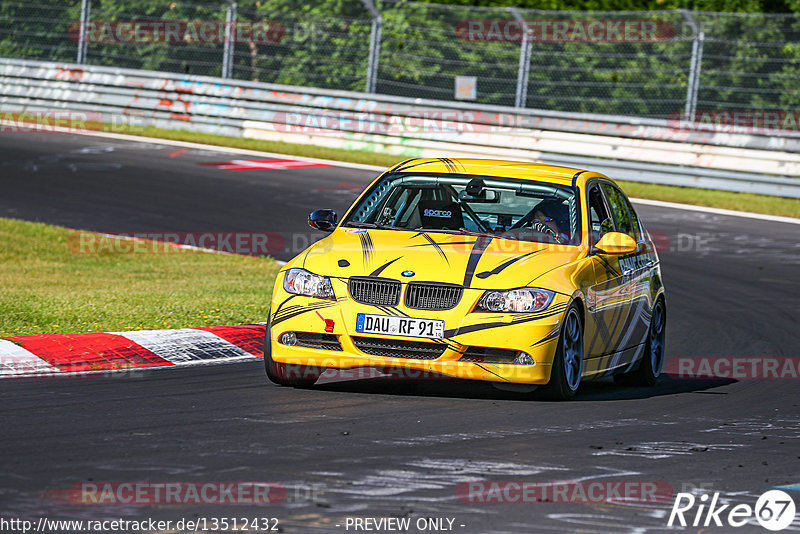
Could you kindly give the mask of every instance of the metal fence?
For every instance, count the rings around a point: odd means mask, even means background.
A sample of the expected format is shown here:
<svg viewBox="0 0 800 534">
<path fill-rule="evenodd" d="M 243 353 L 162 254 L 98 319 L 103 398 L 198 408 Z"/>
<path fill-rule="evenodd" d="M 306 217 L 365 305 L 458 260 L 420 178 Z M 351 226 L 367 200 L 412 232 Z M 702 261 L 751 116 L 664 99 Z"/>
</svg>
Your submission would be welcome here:
<svg viewBox="0 0 800 534">
<path fill-rule="evenodd" d="M 665 120 L 592 115 L 577 115 L 555 112 L 309 88 L 201 76 L 6 58 L 0 64 L 0 132 L 87 133 L 87 123 L 101 124 L 103 130 L 115 133 L 148 126 L 340 149 L 372 151 L 396 156 L 398 161 L 410 158 L 481 157 L 531 161 L 597 170 L 617 179 L 800 198 L 800 136 L 781 137 L 782 150 L 773 145 L 773 136 L 677 131 Z"/>
<path fill-rule="evenodd" d="M 229 0 L 203 4 L 176 0 L 7 0 L 0 4 L 0 57 L 40 59 L 218 77 L 438 100 L 463 100 L 483 104 L 579 113 L 608 114 L 669 119 L 696 112 L 795 110 L 800 104 L 800 17 L 793 15 L 731 14 L 680 11 L 620 12 L 542 11 L 454 6 L 392 0 Z M 169 38 L 144 31 L 140 34 L 119 32 L 128 23 L 177 24 L 178 31 Z M 191 23 L 209 22 L 206 34 Z"/>
</svg>

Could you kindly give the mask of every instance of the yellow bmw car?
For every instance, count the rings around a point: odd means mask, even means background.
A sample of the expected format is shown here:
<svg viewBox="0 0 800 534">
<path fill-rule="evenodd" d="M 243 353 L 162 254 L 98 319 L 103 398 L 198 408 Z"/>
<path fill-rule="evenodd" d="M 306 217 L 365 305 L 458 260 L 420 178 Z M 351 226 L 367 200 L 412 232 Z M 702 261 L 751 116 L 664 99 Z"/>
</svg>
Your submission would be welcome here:
<svg viewBox="0 0 800 534">
<path fill-rule="evenodd" d="M 450 377 L 539 387 L 539 393 L 554 399 L 572 398 L 582 381 L 610 375 L 622 383 L 653 385 L 661 372 L 664 355 L 666 305 L 658 257 L 651 239 L 625 194 L 606 176 L 590 171 L 522 162 L 442 159 L 410 159 L 384 172 L 362 193 L 340 220 L 332 210 L 316 210 L 308 217 L 311 228 L 330 233 L 287 263 L 278 274 L 267 324 L 264 355 L 268 379 L 280 385 L 310 387 L 326 369 L 374 368 L 388 375 Z"/>
</svg>

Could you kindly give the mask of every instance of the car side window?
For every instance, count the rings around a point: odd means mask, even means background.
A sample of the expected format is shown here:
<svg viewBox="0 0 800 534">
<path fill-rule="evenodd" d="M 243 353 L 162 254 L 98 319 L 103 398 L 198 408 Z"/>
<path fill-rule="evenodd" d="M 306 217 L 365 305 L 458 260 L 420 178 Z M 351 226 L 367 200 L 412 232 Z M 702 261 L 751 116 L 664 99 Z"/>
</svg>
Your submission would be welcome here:
<svg viewBox="0 0 800 534">
<path fill-rule="evenodd" d="M 639 225 L 634 226 L 632 219 L 627 206 L 626 200 L 622 192 L 610 185 L 602 184 L 602 188 L 611 211 L 611 215 L 616 231 L 627 234 L 634 238 L 638 237 L 634 229 Z"/>
<path fill-rule="evenodd" d="M 603 234 L 614 229 L 606 207 L 599 185 L 595 185 L 589 188 L 588 199 L 588 207 L 590 222 L 590 231 L 592 244 L 596 243 Z"/>
<path fill-rule="evenodd" d="M 631 218 L 635 235 L 634 236 L 637 241 L 644 241 L 644 231 L 638 216 L 629 199 L 623 195 L 624 200 Z"/>
</svg>

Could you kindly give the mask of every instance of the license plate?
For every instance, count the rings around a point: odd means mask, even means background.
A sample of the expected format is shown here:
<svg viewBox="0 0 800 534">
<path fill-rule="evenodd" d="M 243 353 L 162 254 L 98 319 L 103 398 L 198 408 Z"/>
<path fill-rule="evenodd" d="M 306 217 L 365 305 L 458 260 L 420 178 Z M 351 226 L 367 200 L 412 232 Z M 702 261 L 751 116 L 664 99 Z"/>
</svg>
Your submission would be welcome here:
<svg viewBox="0 0 800 534">
<path fill-rule="evenodd" d="M 358 313 L 356 320 L 356 332 L 362 333 L 385 334 L 383 335 L 417 337 L 435 339 L 442 339 L 444 335 L 444 321 L 438 320 L 403 317 L 377 315 Z"/>
</svg>

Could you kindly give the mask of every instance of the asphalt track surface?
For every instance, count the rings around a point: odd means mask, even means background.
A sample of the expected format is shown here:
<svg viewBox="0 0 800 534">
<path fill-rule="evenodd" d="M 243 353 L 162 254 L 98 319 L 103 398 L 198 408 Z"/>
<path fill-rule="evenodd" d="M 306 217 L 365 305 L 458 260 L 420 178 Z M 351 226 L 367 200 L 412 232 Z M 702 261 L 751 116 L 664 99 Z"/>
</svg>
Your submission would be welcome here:
<svg viewBox="0 0 800 534">
<path fill-rule="evenodd" d="M 800 380 L 704 380 L 663 377 L 655 388 L 625 388 L 603 381 L 585 384 L 575 400 L 565 403 L 527 401 L 480 383 L 441 381 L 357 381 L 302 391 L 268 384 L 260 362 L 129 373 L 100 378 L 3 380 L 0 385 L 0 517 L 87 519 L 277 517 L 283 532 L 344 532 L 347 517 L 420 517 L 453 518 L 453 532 L 665 532 L 670 504 L 507 503 L 465 503 L 456 496 L 460 481 L 558 481 L 583 479 L 655 481 L 669 484 L 677 491 L 699 488 L 720 493 L 724 502 L 751 504 L 768 488 L 800 483 Z M 240 158 L 221 151 L 180 151 L 174 147 L 70 135 L 3 134 L 0 138 L 0 215 L 104 232 L 270 231 L 311 236 L 304 223 L 308 211 L 321 206 L 342 210 L 375 173 L 336 167 L 274 171 L 226 171 L 198 164 Z M 664 232 L 671 242 L 661 254 L 668 306 L 667 357 L 797 357 L 800 346 L 800 229 L 795 225 L 645 206 L 638 210 L 651 232 Z M 174 506 L 88 505 L 65 502 L 57 492 L 83 482 L 160 482 L 251 481 L 281 483 L 289 489 L 286 501 L 268 506 L 189 504 Z M 732 529 L 689 527 L 684 532 L 726 532 Z M 767 532 L 753 522 L 735 532 Z M 291 249 L 276 254 L 285 260 Z M 800 520 L 789 529 L 800 532 Z"/>
</svg>

